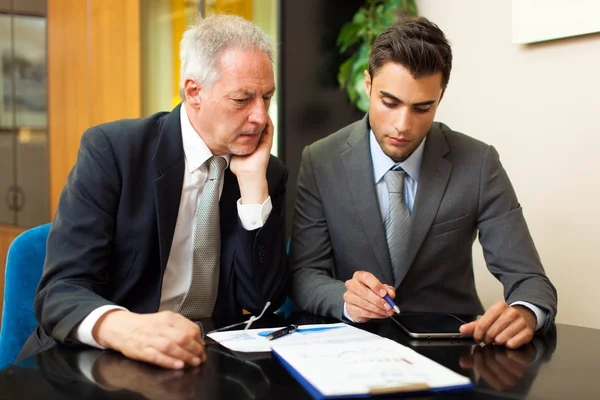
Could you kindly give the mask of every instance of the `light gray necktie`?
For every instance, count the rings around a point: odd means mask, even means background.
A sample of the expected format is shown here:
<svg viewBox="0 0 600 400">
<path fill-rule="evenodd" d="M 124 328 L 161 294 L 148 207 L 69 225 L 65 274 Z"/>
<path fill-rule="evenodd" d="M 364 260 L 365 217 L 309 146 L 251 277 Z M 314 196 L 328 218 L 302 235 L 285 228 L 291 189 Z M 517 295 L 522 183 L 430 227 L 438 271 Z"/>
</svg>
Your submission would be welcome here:
<svg viewBox="0 0 600 400">
<path fill-rule="evenodd" d="M 208 180 L 205 184 L 199 197 L 196 213 L 192 250 L 192 268 L 189 287 L 187 292 L 176 311 L 189 319 L 196 320 L 200 318 L 211 317 L 215 306 L 218 291 L 220 267 L 220 228 L 219 199 L 220 181 L 227 164 L 224 158 L 214 156 L 207 160 L 208 168 Z"/>
<path fill-rule="evenodd" d="M 384 176 L 389 196 L 389 207 L 385 222 L 386 237 L 392 265 L 394 274 L 395 284 L 400 285 L 399 280 L 405 276 L 409 267 L 406 263 L 406 251 L 408 247 L 408 243 L 410 223 L 410 212 L 406 204 L 404 197 L 404 187 L 405 171 L 400 168 L 396 170 L 388 170 Z"/>
</svg>

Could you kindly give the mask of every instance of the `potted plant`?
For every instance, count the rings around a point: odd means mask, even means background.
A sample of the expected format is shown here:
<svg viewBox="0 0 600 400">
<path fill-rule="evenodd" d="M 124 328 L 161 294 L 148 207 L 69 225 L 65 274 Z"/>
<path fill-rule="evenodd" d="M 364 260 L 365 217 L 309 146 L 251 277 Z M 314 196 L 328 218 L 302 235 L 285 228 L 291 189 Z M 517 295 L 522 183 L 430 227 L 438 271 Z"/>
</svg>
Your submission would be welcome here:
<svg viewBox="0 0 600 400">
<path fill-rule="evenodd" d="M 348 58 L 339 66 L 338 79 L 340 87 L 345 89 L 350 100 L 359 109 L 365 112 L 368 110 L 369 100 L 365 91 L 364 76 L 364 71 L 368 69 L 368 59 L 374 39 L 391 25 L 402 15 L 418 16 L 416 0 L 367 0 L 364 6 L 358 10 L 351 21 L 346 23 L 341 29 L 337 39 L 337 43 L 340 53 L 350 54 Z"/>
</svg>

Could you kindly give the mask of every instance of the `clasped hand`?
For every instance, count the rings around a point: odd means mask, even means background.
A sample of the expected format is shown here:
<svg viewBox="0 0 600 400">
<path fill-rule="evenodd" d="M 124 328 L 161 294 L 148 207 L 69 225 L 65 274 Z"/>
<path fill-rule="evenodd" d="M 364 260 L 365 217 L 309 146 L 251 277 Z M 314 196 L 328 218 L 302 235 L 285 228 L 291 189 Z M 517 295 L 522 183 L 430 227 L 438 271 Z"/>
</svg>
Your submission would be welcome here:
<svg viewBox="0 0 600 400">
<path fill-rule="evenodd" d="M 113 310 L 103 315 L 96 324 L 93 331 L 94 338 L 101 346 L 115 350 L 132 359 L 146 362 L 170 369 L 182 369 L 186 365 L 197 366 L 205 362 L 207 357 L 204 343 L 199 326 L 181 315 L 170 311 L 165 311 L 152 314 L 138 314 L 122 310 Z"/>
</svg>

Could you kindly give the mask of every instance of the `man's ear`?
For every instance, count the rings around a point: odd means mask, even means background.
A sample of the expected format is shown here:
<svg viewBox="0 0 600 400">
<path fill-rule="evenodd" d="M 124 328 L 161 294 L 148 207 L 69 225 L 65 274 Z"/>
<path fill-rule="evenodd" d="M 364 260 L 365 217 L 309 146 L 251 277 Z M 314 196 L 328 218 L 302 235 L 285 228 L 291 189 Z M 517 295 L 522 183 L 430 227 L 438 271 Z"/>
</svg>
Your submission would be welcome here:
<svg viewBox="0 0 600 400">
<path fill-rule="evenodd" d="M 370 74 L 368 70 L 365 70 L 364 73 L 365 83 L 366 93 L 370 100 L 370 98 L 372 83 Z"/>
<path fill-rule="evenodd" d="M 195 80 L 187 78 L 184 82 L 184 91 L 186 102 L 191 106 L 196 109 L 200 107 L 201 99 L 201 88 Z"/>
</svg>

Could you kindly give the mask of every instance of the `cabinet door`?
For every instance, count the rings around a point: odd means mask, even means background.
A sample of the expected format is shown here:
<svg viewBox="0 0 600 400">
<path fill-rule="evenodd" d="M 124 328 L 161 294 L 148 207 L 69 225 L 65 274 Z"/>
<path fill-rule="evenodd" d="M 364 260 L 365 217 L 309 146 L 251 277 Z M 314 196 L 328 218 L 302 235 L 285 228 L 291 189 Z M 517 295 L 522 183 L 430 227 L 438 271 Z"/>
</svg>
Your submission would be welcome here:
<svg viewBox="0 0 600 400">
<path fill-rule="evenodd" d="M 14 134 L 10 131 L 0 129 L 0 225 L 13 225 L 15 222 L 15 213 L 9 206 L 11 198 L 11 189 L 14 183 Z"/>
<path fill-rule="evenodd" d="M 14 187 L 20 191 L 17 196 L 18 208 L 16 215 L 16 225 L 23 227 L 32 227 L 49 222 L 49 174 L 48 137 L 45 130 L 28 130 L 22 129 L 19 134 L 16 147 L 16 178 Z"/>
</svg>

